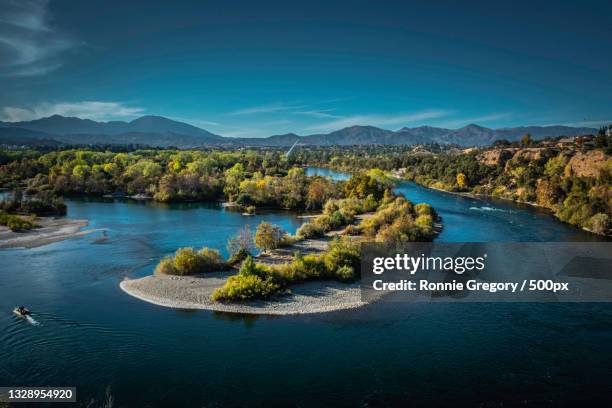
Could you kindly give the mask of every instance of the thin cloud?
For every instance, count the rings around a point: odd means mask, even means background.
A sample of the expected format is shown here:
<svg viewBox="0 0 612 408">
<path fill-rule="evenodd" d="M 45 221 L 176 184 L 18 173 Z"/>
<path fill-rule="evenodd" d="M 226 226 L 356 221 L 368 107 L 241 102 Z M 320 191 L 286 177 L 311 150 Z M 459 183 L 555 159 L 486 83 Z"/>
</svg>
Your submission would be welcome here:
<svg viewBox="0 0 612 408">
<path fill-rule="evenodd" d="M 247 115 L 267 113 L 285 112 L 288 111 L 303 108 L 303 106 L 297 105 L 273 104 L 267 104 L 265 105 L 259 105 L 241 109 L 226 113 L 226 115 Z"/>
<path fill-rule="evenodd" d="M 317 117 L 324 117 L 329 118 L 338 116 L 328 113 L 336 109 L 331 108 L 327 109 L 320 109 L 315 107 L 318 106 L 345 100 L 348 98 L 336 98 L 334 99 L 327 100 L 311 103 L 303 103 L 299 102 L 291 103 L 274 103 L 252 106 L 225 113 L 225 115 L 245 115 L 264 114 L 284 112 L 293 114 Z"/>
<path fill-rule="evenodd" d="M 0 3 L 0 76 L 8 77 L 31 76 L 42 75 L 57 69 L 62 66 L 61 56 L 67 51 L 79 45 L 76 41 L 49 24 L 48 0 L 8 0 Z"/>
<path fill-rule="evenodd" d="M 343 117 L 335 114 L 328 113 L 336 110 L 334 109 L 324 109 L 322 110 L 318 110 L 296 111 L 291 113 L 298 115 L 314 117 L 319 118 L 339 118 Z"/>
<path fill-rule="evenodd" d="M 612 124 L 612 119 L 607 119 L 609 120 L 585 120 L 577 122 L 567 123 L 562 124 L 565 126 L 580 127 L 589 127 L 596 126 L 598 127 Z"/>
<path fill-rule="evenodd" d="M 452 114 L 452 111 L 444 110 L 426 110 L 424 111 L 392 115 L 380 115 L 376 114 L 347 116 L 331 121 L 309 127 L 308 129 L 314 131 L 332 131 L 347 127 L 358 125 L 367 125 L 384 127 L 387 126 L 404 126 L 413 123 L 443 117 Z"/>
<path fill-rule="evenodd" d="M 118 102 L 86 101 L 71 103 L 64 102 L 56 103 L 42 103 L 32 108 L 6 107 L 2 108 L 2 121 L 15 122 L 39 119 L 54 115 L 69 116 L 100 121 L 123 119 L 130 118 L 144 114 L 144 109 L 137 107 L 130 107 Z"/>
</svg>

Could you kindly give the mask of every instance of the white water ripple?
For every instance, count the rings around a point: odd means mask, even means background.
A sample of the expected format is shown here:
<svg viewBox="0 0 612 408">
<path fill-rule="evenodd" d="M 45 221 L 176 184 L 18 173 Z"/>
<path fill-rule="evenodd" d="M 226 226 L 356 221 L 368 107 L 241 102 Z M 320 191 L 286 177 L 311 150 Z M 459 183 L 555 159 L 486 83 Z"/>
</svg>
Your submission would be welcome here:
<svg viewBox="0 0 612 408">
<path fill-rule="evenodd" d="M 500 212 L 509 213 L 513 212 L 513 211 L 501 209 L 499 208 L 490 207 L 486 206 L 481 206 L 483 207 L 469 207 L 469 209 L 474 211 L 491 212 Z"/>
</svg>

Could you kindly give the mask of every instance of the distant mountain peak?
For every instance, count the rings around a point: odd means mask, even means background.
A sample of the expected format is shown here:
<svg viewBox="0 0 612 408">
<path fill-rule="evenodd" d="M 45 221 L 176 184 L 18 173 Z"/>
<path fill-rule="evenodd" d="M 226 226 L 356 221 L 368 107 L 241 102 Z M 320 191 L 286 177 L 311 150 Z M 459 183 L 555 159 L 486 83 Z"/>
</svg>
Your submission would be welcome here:
<svg viewBox="0 0 612 408">
<path fill-rule="evenodd" d="M 183 123 L 177 121 L 160 116 L 156 115 L 146 115 L 139 117 L 129 122 L 130 124 L 146 122 L 168 122 Z"/>
<path fill-rule="evenodd" d="M 489 130 L 491 129 L 472 123 L 467 125 L 460 129 L 465 129 L 482 130 Z"/>
</svg>

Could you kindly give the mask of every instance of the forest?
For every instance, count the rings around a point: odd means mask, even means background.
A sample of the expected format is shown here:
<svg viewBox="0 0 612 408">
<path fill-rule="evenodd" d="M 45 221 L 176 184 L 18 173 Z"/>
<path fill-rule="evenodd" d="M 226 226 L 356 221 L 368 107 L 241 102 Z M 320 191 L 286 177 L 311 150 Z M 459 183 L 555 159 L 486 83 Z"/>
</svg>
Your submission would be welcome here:
<svg viewBox="0 0 612 408">
<path fill-rule="evenodd" d="M 256 151 L 198 151 L 156 150 L 152 149 L 118 153 L 107 151 L 79 150 L 67 150 L 46 152 L 24 151 L 20 153 L 10 152 L 2 153 L 6 164 L 0 165 L 0 186 L 6 189 L 23 189 L 27 195 L 37 196 L 47 192 L 60 196 L 90 195 L 137 196 L 162 202 L 224 200 L 236 203 L 244 207 L 250 206 L 293 209 L 319 210 L 328 199 L 341 196 L 341 187 L 324 177 L 306 177 L 304 169 L 295 166 L 293 161 L 285 159 L 281 151 L 260 152 Z"/>
<path fill-rule="evenodd" d="M 463 194 L 470 194 L 494 197 L 535 205 L 548 209 L 560 220 L 601 235 L 612 235 L 612 138 L 604 127 L 597 136 L 585 142 L 578 138 L 574 143 L 562 144 L 557 138 L 534 141 L 526 134 L 520 142 L 500 141 L 489 147 L 477 149 L 458 149 L 452 146 L 442 149 L 438 146 L 402 147 L 355 147 L 331 150 L 319 149 L 305 150 L 298 153 L 298 161 L 305 164 L 322 166 L 349 172 L 372 167 L 394 172 L 396 176 L 431 188 Z"/>
<path fill-rule="evenodd" d="M 262 208 L 275 208 L 320 211 L 328 201 L 348 198 L 345 188 L 350 188 L 350 197 L 365 198 L 358 188 L 368 188 L 367 183 L 389 174 L 432 188 L 458 193 L 484 195 L 537 205 L 548 209 L 561 220 L 603 235 L 610 235 L 612 215 L 611 168 L 612 137 L 603 127 L 599 134 L 583 143 L 578 138 L 575 143 L 562 145 L 559 139 L 532 140 L 527 134 L 518 142 L 497 141 L 495 145 L 485 148 L 460 149 L 456 146 L 425 145 L 415 146 L 368 146 L 330 147 L 302 146 L 287 158 L 283 150 L 270 149 L 206 150 L 140 149 L 121 151 L 90 149 L 0 151 L 0 187 L 11 190 L 22 189 L 31 200 L 52 204 L 54 197 L 81 195 L 108 196 L 132 196 L 164 202 L 217 200 L 231 202 L 247 213 Z M 307 177 L 304 168 L 308 166 L 319 166 L 357 174 L 349 182 L 334 182 L 324 177 Z M 5 211 L 43 214 L 36 211 L 29 211 L 4 203 Z M 373 195 L 378 201 L 388 186 L 389 177 Z M 56 200 L 57 213 L 62 213 L 62 204 Z M 310 230 L 322 229 L 318 226 L 310 225 Z"/>
</svg>

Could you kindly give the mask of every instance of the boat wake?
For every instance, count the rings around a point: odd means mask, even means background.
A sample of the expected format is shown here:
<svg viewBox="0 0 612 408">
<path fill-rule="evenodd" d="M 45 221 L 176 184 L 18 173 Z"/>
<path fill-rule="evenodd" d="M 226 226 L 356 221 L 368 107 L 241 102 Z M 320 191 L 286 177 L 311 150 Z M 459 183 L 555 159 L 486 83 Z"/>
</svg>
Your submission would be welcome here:
<svg viewBox="0 0 612 408">
<path fill-rule="evenodd" d="M 26 320 L 32 325 L 36 326 L 40 324 L 40 323 L 33 318 L 29 315 L 26 315 L 28 316 L 25 316 Z"/>
</svg>

